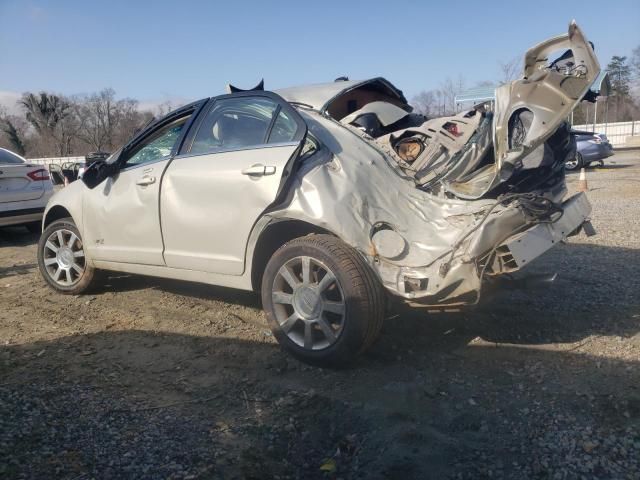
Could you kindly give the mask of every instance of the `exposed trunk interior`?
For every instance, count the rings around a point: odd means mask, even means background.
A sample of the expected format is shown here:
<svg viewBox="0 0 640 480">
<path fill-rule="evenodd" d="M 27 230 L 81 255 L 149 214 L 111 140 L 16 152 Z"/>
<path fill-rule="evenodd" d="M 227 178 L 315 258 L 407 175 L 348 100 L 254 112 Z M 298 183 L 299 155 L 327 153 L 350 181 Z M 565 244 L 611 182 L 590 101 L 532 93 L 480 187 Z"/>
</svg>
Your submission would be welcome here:
<svg viewBox="0 0 640 480">
<path fill-rule="evenodd" d="M 543 194 L 557 192 L 563 185 L 565 160 L 574 156 L 576 146 L 565 118 L 582 99 L 593 100 L 589 88 L 600 71 L 593 49 L 576 24 L 571 23 L 568 34 L 550 39 L 530 49 L 525 56 L 523 78 L 496 88 L 494 101 L 484 103 L 452 116 L 430 119 L 414 113 L 400 92 L 380 78 L 347 90 L 328 103 L 325 110 L 335 119 L 355 130 L 390 156 L 404 174 L 413 179 L 417 188 L 435 194 L 465 199 L 494 198 L 501 194 L 536 192 Z M 560 50 L 560 58 L 551 62 L 547 61 L 549 54 Z"/>
</svg>

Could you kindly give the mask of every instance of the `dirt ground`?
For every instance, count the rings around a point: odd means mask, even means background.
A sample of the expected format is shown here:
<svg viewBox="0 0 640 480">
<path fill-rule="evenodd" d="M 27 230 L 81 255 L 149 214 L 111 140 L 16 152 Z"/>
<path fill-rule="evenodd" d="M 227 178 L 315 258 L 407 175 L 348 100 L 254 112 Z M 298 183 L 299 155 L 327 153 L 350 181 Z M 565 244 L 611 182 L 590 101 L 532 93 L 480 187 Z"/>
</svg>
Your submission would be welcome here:
<svg viewBox="0 0 640 480">
<path fill-rule="evenodd" d="M 467 312 L 432 313 L 402 309 L 386 321 L 379 341 L 354 367 L 338 371 L 307 367 L 280 351 L 266 325 L 257 295 L 202 285 L 123 275 L 110 275 L 104 289 L 92 295 L 71 297 L 54 294 L 39 277 L 36 262 L 36 237 L 19 228 L 0 230 L 0 478 L 361 478 L 365 479 L 484 478 L 640 478 L 640 153 L 620 153 L 607 161 L 607 167 L 587 170 L 596 237 L 577 236 L 545 255 L 523 273 L 559 273 L 555 283 L 540 288 L 519 280 Z M 576 189 L 577 173 L 567 176 L 570 190 Z"/>
</svg>

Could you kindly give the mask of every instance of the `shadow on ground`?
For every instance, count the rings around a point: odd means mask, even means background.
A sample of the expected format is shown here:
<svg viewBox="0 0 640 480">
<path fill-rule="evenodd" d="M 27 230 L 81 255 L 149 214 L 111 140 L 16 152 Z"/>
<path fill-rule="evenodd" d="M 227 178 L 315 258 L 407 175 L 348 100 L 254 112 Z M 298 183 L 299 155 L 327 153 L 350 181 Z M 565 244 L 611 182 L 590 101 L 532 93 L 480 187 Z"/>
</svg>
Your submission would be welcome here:
<svg viewBox="0 0 640 480">
<path fill-rule="evenodd" d="M 40 235 L 31 233 L 24 227 L 19 226 L 11 227 L 0 227 L 0 247 L 11 246 L 24 246 L 37 244 Z"/>
<path fill-rule="evenodd" d="M 55 340 L 0 348 L 0 453 L 4 478 L 77 478 L 82 475 L 106 478 L 181 478 L 188 475 L 218 478 L 327 478 L 320 467 L 331 457 L 341 478 L 440 478 L 466 471 L 472 478 L 480 471 L 477 462 L 516 478 L 522 468 L 532 468 L 532 450 L 551 427 L 575 436 L 585 423 L 597 438 L 640 424 L 637 363 L 596 358 L 578 353 L 476 345 L 446 353 L 433 350 L 428 343 L 418 343 L 410 354 L 404 344 L 393 347 L 383 343 L 377 350 L 391 350 L 399 356 L 382 361 L 374 357 L 347 371 L 324 371 L 291 361 L 274 345 L 228 338 L 213 338 L 142 331 L 123 331 L 63 337 Z"/>
</svg>

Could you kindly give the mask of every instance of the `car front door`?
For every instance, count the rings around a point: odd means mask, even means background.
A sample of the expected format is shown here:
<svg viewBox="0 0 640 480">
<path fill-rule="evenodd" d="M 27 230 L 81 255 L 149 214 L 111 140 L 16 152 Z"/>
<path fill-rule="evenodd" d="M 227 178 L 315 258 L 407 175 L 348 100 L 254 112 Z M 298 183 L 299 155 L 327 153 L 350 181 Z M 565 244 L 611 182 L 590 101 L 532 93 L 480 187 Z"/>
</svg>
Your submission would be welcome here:
<svg viewBox="0 0 640 480">
<path fill-rule="evenodd" d="M 274 202 L 286 172 L 304 140 L 307 130 L 306 124 L 295 109 L 280 97 L 270 92 L 243 92 L 212 99 L 183 147 L 184 151 L 171 162 L 163 178 L 160 202 L 163 238 L 165 247 L 164 258 L 167 266 L 222 274 L 241 275 L 244 271 L 246 246 L 252 227 L 266 208 Z"/>
<path fill-rule="evenodd" d="M 149 131 L 144 133 L 125 148 L 115 161 L 118 163 L 119 171 L 92 189 L 85 189 L 83 201 L 83 236 L 85 247 L 91 259 L 114 262 L 153 265 L 164 265 L 162 236 L 160 231 L 159 202 L 160 182 L 164 171 L 177 150 L 189 127 L 196 107 L 179 110 L 169 115 Z"/>
</svg>

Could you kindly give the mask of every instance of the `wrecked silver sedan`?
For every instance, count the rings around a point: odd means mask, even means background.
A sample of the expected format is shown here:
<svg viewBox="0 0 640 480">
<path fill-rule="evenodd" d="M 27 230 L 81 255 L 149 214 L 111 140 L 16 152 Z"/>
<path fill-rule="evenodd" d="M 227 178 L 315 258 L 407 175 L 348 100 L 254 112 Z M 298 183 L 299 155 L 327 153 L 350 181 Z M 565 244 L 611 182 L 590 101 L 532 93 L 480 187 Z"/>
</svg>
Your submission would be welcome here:
<svg viewBox="0 0 640 480">
<path fill-rule="evenodd" d="M 564 161 L 574 150 L 566 118 L 588 92 L 600 69 L 592 47 L 574 22 L 567 33 L 537 45 L 526 53 L 523 78 L 496 89 L 496 101 L 446 118 L 428 119 L 413 113 L 401 91 L 382 78 L 360 81 L 344 81 L 266 92 L 261 87 L 247 92 L 232 88 L 229 94 L 194 102 L 153 123 L 109 159 L 92 164 L 81 180 L 56 193 L 46 209 L 38 252 L 39 269 L 50 286 L 61 293 L 78 294 L 95 285 L 97 270 L 108 270 L 194 281 L 248 290 L 260 290 L 266 315 L 276 338 L 289 352 L 308 362 L 339 365 L 366 349 L 379 334 L 388 298 L 393 297 L 422 305 L 443 306 L 475 304 L 486 281 L 520 269 L 550 248 L 587 224 L 591 208 L 584 193 L 565 199 Z M 552 51 L 566 51 L 557 62 L 547 60 Z"/>
</svg>

